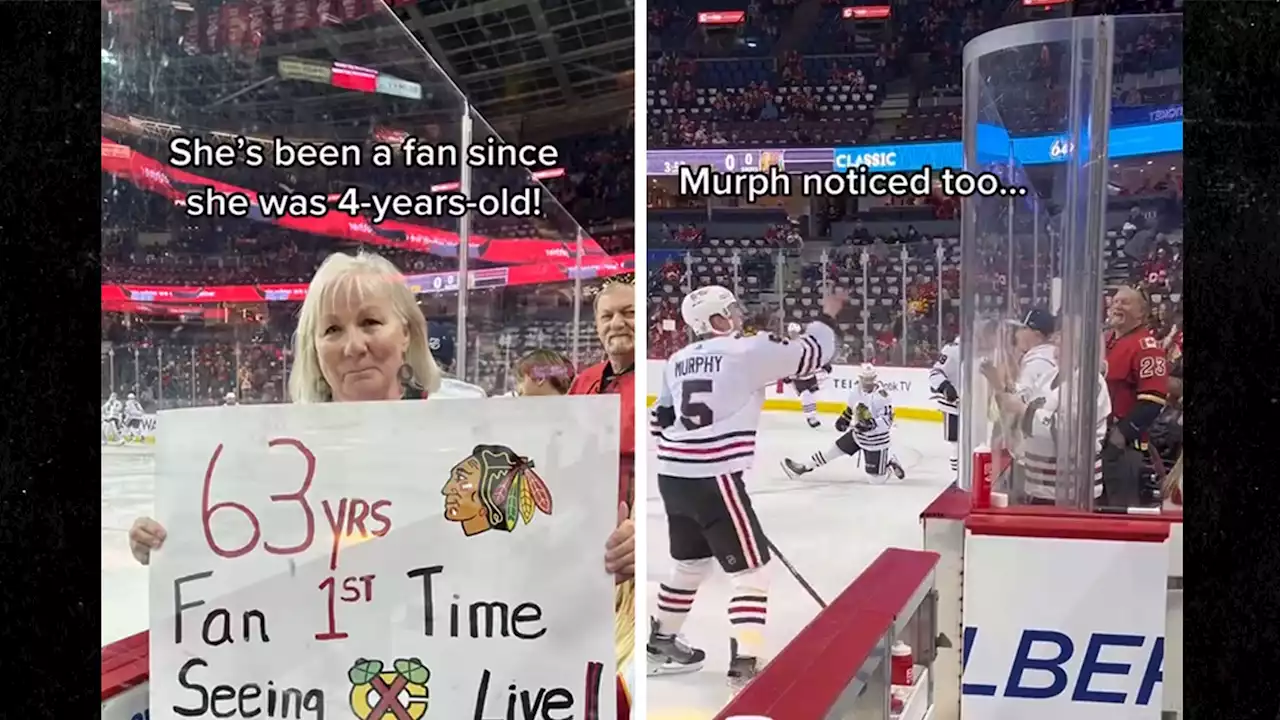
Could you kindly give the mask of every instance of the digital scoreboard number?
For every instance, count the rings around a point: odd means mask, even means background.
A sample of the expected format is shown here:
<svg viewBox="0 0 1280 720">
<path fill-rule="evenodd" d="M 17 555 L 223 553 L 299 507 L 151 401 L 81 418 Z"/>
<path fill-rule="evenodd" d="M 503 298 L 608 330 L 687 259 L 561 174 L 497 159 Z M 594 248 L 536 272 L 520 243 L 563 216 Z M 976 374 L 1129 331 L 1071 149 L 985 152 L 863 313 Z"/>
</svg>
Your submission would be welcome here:
<svg viewBox="0 0 1280 720">
<path fill-rule="evenodd" d="M 742 148 L 738 149 L 718 148 L 673 150 L 651 150 L 646 154 L 647 176 L 678 176 L 681 167 L 709 167 L 716 172 L 763 172 L 773 168 L 792 173 L 821 172 L 831 172 L 834 158 L 834 148 Z"/>
<path fill-rule="evenodd" d="M 710 150 L 676 151 L 670 152 L 654 151 L 647 154 L 648 175 L 677 175 L 683 166 L 701 167 L 708 166 L 719 172 L 757 172 L 766 171 L 771 167 L 778 167 L 781 171 L 786 169 L 786 150 L 762 149 Z"/>
</svg>

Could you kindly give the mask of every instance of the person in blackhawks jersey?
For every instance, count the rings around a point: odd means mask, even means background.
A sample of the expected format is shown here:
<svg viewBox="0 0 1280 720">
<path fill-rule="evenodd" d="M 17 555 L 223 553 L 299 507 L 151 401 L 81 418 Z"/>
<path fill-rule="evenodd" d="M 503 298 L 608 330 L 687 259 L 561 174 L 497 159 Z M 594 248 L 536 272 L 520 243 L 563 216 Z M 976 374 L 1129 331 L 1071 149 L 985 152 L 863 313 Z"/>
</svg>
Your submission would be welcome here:
<svg viewBox="0 0 1280 720">
<path fill-rule="evenodd" d="M 865 362 L 859 369 L 857 382 L 851 390 L 846 407 L 835 423 L 835 429 L 841 433 L 832 447 L 825 451 L 814 453 L 808 462 L 799 462 L 785 457 L 780 464 L 789 478 L 795 479 L 842 456 L 862 455 L 865 471 L 873 483 L 879 484 L 887 480 L 887 474 L 891 471 L 900 481 L 906 474 L 890 447 L 894 415 L 893 405 L 886 390 L 878 382 L 878 373 L 873 365 Z"/>
<path fill-rule="evenodd" d="M 677 637 L 703 582 L 710 576 L 716 561 L 728 576 L 731 587 L 728 615 L 732 629 L 728 677 L 731 687 L 743 686 L 758 673 L 769 594 L 770 544 L 753 509 L 744 478 L 755 466 L 755 444 L 766 388 L 783 378 L 809 375 L 833 360 L 837 343 L 836 316 L 844 306 L 846 294 L 833 291 L 821 300 L 822 313 L 797 339 L 771 334 L 745 335 L 743 314 L 734 293 L 721 286 L 706 286 L 693 291 L 682 300 L 682 318 L 697 337 L 694 342 L 674 354 L 663 367 L 657 400 L 651 413 L 650 433 L 656 437 L 656 467 L 658 486 L 665 510 L 672 569 L 659 587 L 647 645 L 649 675 L 691 672 L 701 668 L 707 654 Z"/>
<path fill-rule="evenodd" d="M 830 373 L 833 366 L 829 363 L 812 373 L 804 376 L 798 376 L 780 381 L 778 390 L 781 392 L 783 384 L 788 382 L 792 384 L 801 402 L 803 414 L 807 423 L 810 428 L 821 428 L 821 422 L 817 416 L 817 393 L 820 388 L 820 377 L 822 373 Z M 789 339 L 797 339 L 804 333 L 804 329 L 797 323 L 788 323 L 787 334 Z"/>
<path fill-rule="evenodd" d="M 932 367 L 929 374 L 929 381 L 932 397 L 944 417 L 944 438 L 950 447 L 950 468 L 955 479 L 959 479 L 959 395 L 956 387 L 960 382 L 960 350 L 959 339 L 957 338 L 942 348 L 939 358 Z"/>
<path fill-rule="evenodd" d="M 1111 402 L 1110 429 L 1102 457 L 1105 505 L 1116 507 L 1129 507 L 1152 503 L 1153 483 L 1144 484 L 1143 479 L 1150 473 L 1145 464 L 1150 429 L 1166 405 L 1168 393 L 1168 363 L 1165 350 L 1146 326 L 1149 305 L 1144 295 L 1137 289 L 1127 286 L 1119 288 L 1111 299 L 1107 314 L 1109 328 L 1105 336 L 1106 358 L 1106 380 Z"/>
</svg>

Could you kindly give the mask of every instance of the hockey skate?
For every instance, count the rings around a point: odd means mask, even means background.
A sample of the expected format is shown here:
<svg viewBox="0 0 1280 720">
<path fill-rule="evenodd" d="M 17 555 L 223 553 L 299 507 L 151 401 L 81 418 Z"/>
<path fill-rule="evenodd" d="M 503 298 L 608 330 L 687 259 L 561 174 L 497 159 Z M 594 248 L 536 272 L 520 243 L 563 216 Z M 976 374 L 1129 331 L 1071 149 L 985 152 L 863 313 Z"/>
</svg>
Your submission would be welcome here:
<svg viewBox="0 0 1280 720">
<path fill-rule="evenodd" d="M 893 458 L 888 461 L 887 466 L 888 468 L 898 480 L 903 480 L 905 477 L 905 471 L 902 467 L 897 458 Z"/>
<path fill-rule="evenodd" d="M 730 662 L 727 677 L 729 686 L 738 691 L 749 683 L 759 672 L 758 658 L 740 655 L 738 651 L 738 644 L 736 639 L 730 639 Z"/>
<path fill-rule="evenodd" d="M 651 630 L 647 643 L 647 675 L 651 677 L 696 672 L 702 668 L 705 657 L 705 651 L 690 646 L 677 635 L 665 635 L 658 633 L 658 623 L 656 619 L 651 619 Z"/>
<path fill-rule="evenodd" d="M 794 461 L 788 458 L 784 458 L 781 465 L 788 478 L 793 480 L 804 474 L 812 471 L 812 468 Z"/>
<path fill-rule="evenodd" d="M 821 428 L 822 424 L 820 420 L 816 418 L 811 417 L 806 419 L 809 427 L 814 429 Z"/>
</svg>

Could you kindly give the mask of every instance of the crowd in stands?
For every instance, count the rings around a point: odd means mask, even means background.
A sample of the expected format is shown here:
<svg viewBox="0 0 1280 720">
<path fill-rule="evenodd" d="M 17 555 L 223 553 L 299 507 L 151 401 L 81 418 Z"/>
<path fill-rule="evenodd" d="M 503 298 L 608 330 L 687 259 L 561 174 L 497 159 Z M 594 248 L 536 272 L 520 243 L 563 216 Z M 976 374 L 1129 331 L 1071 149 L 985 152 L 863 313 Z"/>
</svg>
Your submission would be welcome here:
<svg viewBox="0 0 1280 720">
<path fill-rule="evenodd" d="M 779 332 L 790 322 L 804 323 L 816 315 L 821 287 L 832 285 L 849 289 L 853 298 L 842 319 L 842 362 L 927 367 L 935 361 L 941 345 L 957 337 L 960 296 L 960 239 L 954 234 L 931 236 L 910 226 L 875 235 L 860 224 L 845 224 L 841 237 L 813 239 L 798 246 L 781 243 L 763 227 L 754 237 L 739 224 L 713 222 L 705 225 L 689 224 L 650 233 L 649 319 L 648 355 L 653 359 L 666 358 L 688 342 L 688 333 L 680 316 L 680 301 L 691 289 L 712 283 L 731 287 L 744 303 L 750 330 Z M 1107 230 L 1105 285 L 1133 284 L 1146 292 L 1151 301 L 1150 327 L 1170 351 L 1171 360 L 1181 355 L 1182 261 L 1181 205 L 1169 206 L 1174 217 L 1134 206 L 1129 215 Z M 1038 256 L 1021 246 L 1017 262 L 1010 265 L 1005 237 L 992 237 L 983 255 L 986 269 L 978 292 L 1000 306 L 1012 291 L 1021 307 L 1046 304 L 1050 291 L 1047 239 Z M 1018 243 L 1029 245 L 1024 234 Z"/>
<path fill-rule="evenodd" d="M 190 286 L 307 283 L 324 257 L 337 250 L 367 249 L 385 256 L 407 274 L 456 271 L 458 258 L 382 247 L 367 247 L 244 219 L 190 220 L 170 200 L 103 173 L 103 282 L 116 284 Z M 200 319 L 103 313 L 102 394 L 136 392 L 148 410 L 220 403 L 230 391 L 242 402 L 277 402 L 284 398 L 296 304 L 273 302 L 254 308 L 230 308 L 232 323 L 205 322 Z M 565 175 L 546 180 L 547 201 L 563 207 L 545 219 L 477 218 L 473 232 L 501 238 L 540 237 L 572 241 L 579 225 L 610 254 L 633 253 L 633 129 L 628 124 L 557 142 Z M 543 346 L 574 357 L 573 297 L 566 285 L 474 289 L 469 295 L 467 379 L 496 394 L 511 389 L 510 364 L 526 351 Z M 377 192 L 423 191 L 433 183 L 450 181 L 448 173 L 416 178 L 426 186 L 409 187 L 406 173 L 365 171 L 346 180 Z M 456 326 L 456 296 L 424 296 L 423 307 L 434 328 Z M 589 304 L 585 302 L 577 332 L 577 355 L 580 365 L 599 361 Z M 271 181 L 299 192 L 331 191 L 332 175 L 322 181 L 302 173 L 270 176 Z M 259 188 L 270 181 L 241 168 L 226 171 L 200 171 L 240 187 Z M 481 187 L 503 182 L 499 170 L 474 175 Z M 130 138 L 140 152 L 163 158 L 161 146 Z M 468 265 L 476 270 L 496 266 L 472 257 Z M 452 348 L 441 357 L 444 367 L 454 371 Z M 431 220 L 433 226 L 456 231 L 450 220 Z"/>
<path fill-rule="evenodd" d="M 668 0 L 649 5 L 648 111 L 650 148 L 673 148 L 723 145 L 792 147 L 955 138 L 959 131 L 962 47 L 977 35 L 1010 23 L 1038 19 L 1036 14 L 997 0 L 930 0 L 892 5 L 893 17 L 874 23 L 853 23 L 842 16 L 846 4 L 833 0 L 787 3 L 752 1 L 743 24 L 730 29 L 696 22 L 698 10 L 717 10 L 713 3 L 678 3 Z M 1014 133 L 1062 130 L 1068 108 L 1060 46 L 1032 45 L 1001 53 L 983 62 L 986 81 L 1000 87 L 1003 123 Z M 1147 22 L 1119 26 L 1116 75 L 1151 73 L 1181 65 L 1181 25 L 1172 23 Z M 1114 13 L 1173 12 L 1173 0 L 1111 0 L 1093 10 Z M 869 119 L 891 91 L 908 100 L 900 118 L 875 132 Z M 1135 90 L 1123 100 L 1128 104 L 1153 102 L 1159 91 Z"/>
<path fill-rule="evenodd" d="M 803 1 L 788 5 L 753 3 L 744 26 L 736 32 L 696 23 L 696 12 L 717 7 L 663 1 L 649 6 L 649 147 L 758 146 L 784 147 L 959 139 L 962 49 L 968 40 L 997 27 L 1039 18 L 1037 13 L 997 0 L 938 0 L 892 5 L 893 18 L 876 23 L 852 23 L 842 18 L 843 2 Z M 823 281 L 850 286 L 856 293 L 846 330 L 845 358 L 895 364 L 928 365 L 935 359 L 939 344 L 955 337 L 959 295 L 958 199 L 935 195 L 893 200 L 876 213 L 851 202 L 813 202 L 808 242 L 778 243 L 776 219 L 724 222 L 680 219 L 680 202 L 650 212 L 649 247 L 667 249 L 651 256 L 649 357 L 665 357 L 688 341 L 679 316 L 679 299 L 691 288 L 710 282 L 728 284 L 741 294 L 754 327 L 775 331 L 816 311 L 816 290 Z M 1137 282 L 1152 296 L 1152 324 L 1170 346 L 1180 343 L 1181 232 L 1171 220 L 1159 228 L 1137 211 L 1126 222 L 1109 230 L 1108 283 Z M 1061 45 L 1029 45 L 984 58 L 984 80 L 1000 90 L 1000 121 L 1015 135 L 1063 130 L 1068 111 Z M 1146 20 L 1118 25 L 1115 107 L 1180 103 L 1180 78 L 1163 79 L 1181 65 L 1181 23 Z M 983 291 L 993 294 L 1028 293 L 1023 302 L 1047 299 L 1046 273 L 1015 265 L 1011 273 L 997 242 L 986 255 L 991 271 Z M 1180 213 L 1180 179 L 1151 171 L 1139 187 L 1121 187 L 1111 207 L 1123 207 L 1130 198 L 1168 197 L 1164 218 Z M 1112 0 L 1078 4 L 1077 13 L 1125 14 L 1175 12 L 1172 0 Z M 871 117 L 891 94 L 901 102 L 877 123 Z M 934 226 L 934 232 L 918 232 L 911 219 Z M 876 221 L 877 233 L 864 227 L 863 219 Z"/>
<path fill-rule="evenodd" d="M 293 307 L 280 310 L 269 309 L 267 315 L 246 323 L 200 326 L 158 321 L 116 313 L 103 313 L 102 392 L 104 399 L 110 392 L 135 393 L 147 411 L 222 404 L 229 392 L 242 404 L 282 402 L 287 396 L 287 375 L 292 362 Z M 514 386 L 513 364 L 518 358 L 537 348 L 554 350 L 569 358 L 575 357 L 572 314 L 564 306 L 528 319 L 468 322 L 468 354 L 466 378 L 493 395 L 504 394 Z M 576 338 L 579 368 L 599 362 L 602 358 L 588 306 Z M 446 341 L 444 351 L 436 351 L 437 359 L 447 374 L 458 375 L 452 341 Z"/>
</svg>

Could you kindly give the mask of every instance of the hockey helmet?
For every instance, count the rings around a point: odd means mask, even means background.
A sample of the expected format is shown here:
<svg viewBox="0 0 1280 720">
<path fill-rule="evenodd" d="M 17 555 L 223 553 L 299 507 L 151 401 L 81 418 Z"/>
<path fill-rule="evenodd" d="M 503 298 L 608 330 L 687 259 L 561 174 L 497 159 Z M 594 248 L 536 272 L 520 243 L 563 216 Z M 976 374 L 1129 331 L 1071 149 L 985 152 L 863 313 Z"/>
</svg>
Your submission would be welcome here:
<svg viewBox="0 0 1280 720">
<path fill-rule="evenodd" d="M 738 302 L 734 294 L 726 288 L 716 285 L 700 287 L 686 295 L 682 302 L 681 311 L 683 320 L 696 335 L 718 335 L 726 333 L 717 330 L 712 326 L 711 319 L 717 315 L 733 321 Z"/>
<path fill-rule="evenodd" d="M 863 363 L 859 368 L 857 376 L 859 382 L 864 388 L 869 389 L 874 387 L 878 378 L 878 373 L 875 367 L 870 363 Z"/>
<path fill-rule="evenodd" d="M 795 322 L 792 322 L 787 325 L 787 331 L 788 335 L 793 336 L 797 336 L 801 334 L 803 329 L 801 325 Z"/>
</svg>

